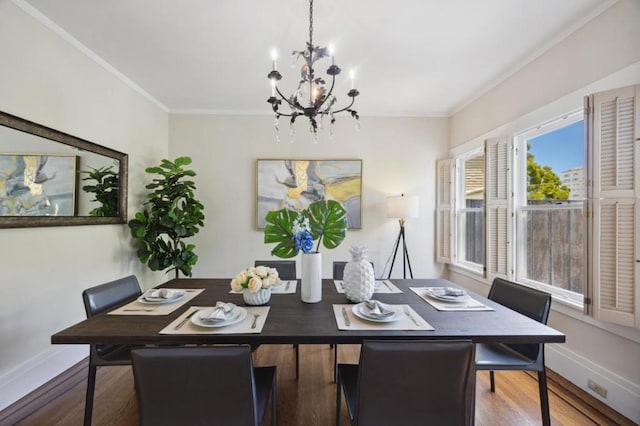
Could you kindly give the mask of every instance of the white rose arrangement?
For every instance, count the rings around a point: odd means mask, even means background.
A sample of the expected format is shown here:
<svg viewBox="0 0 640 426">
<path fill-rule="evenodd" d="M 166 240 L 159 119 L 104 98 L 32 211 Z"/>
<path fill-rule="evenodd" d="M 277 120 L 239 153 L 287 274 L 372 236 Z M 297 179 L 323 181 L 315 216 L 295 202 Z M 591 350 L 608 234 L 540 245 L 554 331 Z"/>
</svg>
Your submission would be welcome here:
<svg viewBox="0 0 640 426">
<path fill-rule="evenodd" d="M 271 268 L 264 266 L 258 266 L 249 268 L 238 273 L 231 281 L 231 287 L 233 291 L 241 292 L 247 289 L 251 292 L 254 293 L 260 290 L 269 288 L 279 283 L 279 277 L 278 272 L 275 268 Z"/>
</svg>

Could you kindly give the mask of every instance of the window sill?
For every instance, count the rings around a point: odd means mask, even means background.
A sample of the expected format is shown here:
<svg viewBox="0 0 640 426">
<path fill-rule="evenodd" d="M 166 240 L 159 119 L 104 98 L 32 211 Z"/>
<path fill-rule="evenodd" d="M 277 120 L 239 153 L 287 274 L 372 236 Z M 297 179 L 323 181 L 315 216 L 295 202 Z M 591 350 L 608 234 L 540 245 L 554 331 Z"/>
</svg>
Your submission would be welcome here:
<svg viewBox="0 0 640 426">
<path fill-rule="evenodd" d="M 640 330 L 611 323 L 604 322 L 596 320 L 589 316 L 583 313 L 583 308 L 566 300 L 560 299 L 554 296 L 551 310 L 576 320 L 625 338 L 637 343 L 640 343 Z"/>
<path fill-rule="evenodd" d="M 589 316 L 584 314 L 582 305 L 552 294 L 553 300 L 551 310 L 572 319 L 606 331 L 640 344 L 640 330 L 632 328 L 604 322 L 596 320 Z M 482 274 L 459 265 L 448 264 L 449 270 L 458 274 L 463 275 L 489 287 L 491 283 L 486 280 Z"/>
<path fill-rule="evenodd" d="M 481 282 L 489 286 L 489 284 L 484 276 L 483 272 L 477 270 L 466 266 L 461 264 L 449 264 L 448 269 L 454 272 L 476 280 Z"/>
</svg>

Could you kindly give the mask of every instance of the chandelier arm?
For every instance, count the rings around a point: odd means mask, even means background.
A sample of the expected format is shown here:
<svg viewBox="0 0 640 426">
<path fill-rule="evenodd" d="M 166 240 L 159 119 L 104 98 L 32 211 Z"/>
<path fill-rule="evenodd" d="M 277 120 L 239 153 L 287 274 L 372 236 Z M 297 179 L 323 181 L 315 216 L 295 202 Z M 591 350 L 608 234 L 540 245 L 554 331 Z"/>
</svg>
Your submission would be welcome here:
<svg viewBox="0 0 640 426">
<path fill-rule="evenodd" d="M 275 87 L 276 91 L 281 98 L 293 109 L 299 110 L 299 107 L 289 101 L 281 92 L 278 87 Z M 281 114 L 282 115 L 290 116 L 291 115 Z"/>
<path fill-rule="evenodd" d="M 333 112 L 335 114 L 348 110 L 353 105 L 355 101 L 355 97 L 352 97 L 352 100 L 350 104 L 344 108 L 341 109 Z"/>
<path fill-rule="evenodd" d="M 275 111 L 278 116 L 292 117 L 293 115 L 294 114 L 289 114 L 283 113 L 275 109 L 274 108 L 274 113 Z"/>
<path fill-rule="evenodd" d="M 321 111 L 322 107 L 327 101 L 330 98 L 334 88 L 335 80 L 335 75 L 332 75 L 332 81 L 331 86 L 323 101 L 318 105 L 317 110 L 323 114 L 328 112 L 326 111 Z"/>
</svg>

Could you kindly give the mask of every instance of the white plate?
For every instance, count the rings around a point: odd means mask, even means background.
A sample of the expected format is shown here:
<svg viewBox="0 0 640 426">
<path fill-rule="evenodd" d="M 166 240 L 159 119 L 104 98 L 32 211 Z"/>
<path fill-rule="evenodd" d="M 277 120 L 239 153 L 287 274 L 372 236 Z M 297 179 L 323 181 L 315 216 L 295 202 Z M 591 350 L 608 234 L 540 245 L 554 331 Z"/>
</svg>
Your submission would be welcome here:
<svg viewBox="0 0 640 426">
<path fill-rule="evenodd" d="M 192 323 L 199 326 L 204 327 L 222 327 L 237 323 L 241 321 L 246 318 L 247 314 L 247 309 L 240 307 L 235 307 L 233 311 L 229 314 L 229 319 L 222 321 L 203 321 L 201 318 L 202 314 L 213 309 L 205 309 L 198 312 L 194 315 L 191 318 Z"/>
<path fill-rule="evenodd" d="M 165 298 L 158 298 L 146 299 L 145 293 L 138 298 L 137 301 L 144 304 L 162 304 L 171 303 L 177 301 L 181 299 L 186 295 L 186 291 L 180 291 L 182 292 L 175 294 L 177 295 L 172 298 L 167 299 Z"/>
<path fill-rule="evenodd" d="M 469 298 L 468 294 L 465 293 L 464 295 L 458 296 L 444 294 L 444 293 L 441 289 L 440 291 L 436 290 L 426 289 L 427 295 L 438 300 L 453 303 L 459 303 L 466 302 Z"/>
<path fill-rule="evenodd" d="M 370 310 L 366 306 L 366 302 L 362 302 L 357 304 L 352 307 L 352 312 L 357 316 L 362 319 L 375 322 L 392 322 L 398 320 L 399 316 L 393 307 L 387 304 L 383 304 L 385 308 L 394 311 L 394 314 L 389 316 L 384 317 L 372 316 L 369 314 Z"/>
</svg>

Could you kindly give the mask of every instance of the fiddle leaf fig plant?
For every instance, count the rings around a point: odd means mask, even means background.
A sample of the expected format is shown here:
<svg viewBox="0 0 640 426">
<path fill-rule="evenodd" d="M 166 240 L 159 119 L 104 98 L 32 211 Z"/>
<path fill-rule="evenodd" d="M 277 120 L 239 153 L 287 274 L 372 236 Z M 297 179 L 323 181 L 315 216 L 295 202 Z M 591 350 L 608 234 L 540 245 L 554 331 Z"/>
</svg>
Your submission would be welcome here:
<svg viewBox="0 0 640 426">
<path fill-rule="evenodd" d="M 82 171 L 79 172 L 88 175 L 81 179 L 89 183 L 82 186 L 82 190 L 88 193 L 93 193 L 95 198 L 91 200 L 100 203 L 100 206 L 89 211 L 89 216 L 98 217 L 114 217 L 119 215 L 118 207 L 119 201 L 119 175 L 117 170 L 113 170 L 114 165 L 106 167 L 95 168 L 89 167 L 92 170 Z"/>
<path fill-rule="evenodd" d="M 195 184 L 190 178 L 196 175 L 194 171 L 183 168 L 192 162 L 191 157 L 179 157 L 173 162 L 163 158 L 159 166 L 146 168 L 146 173 L 157 175 L 146 188 L 153 191 L 147 195 L 144 211 L 136 213 L 135 218 L 128 223 L 131 233 L 138 246 L 137 257 L 153 271 L 163 270 L 174 271 L 177 279 L 180 271 L 186 276 L 192 276 L 192 268 L 199 258 L 194 251 L 196 245 L 186 244 L 183 240 L 195 235 L 204 224 L 204 206 L 194 196 Z"/>
<path fill-rule="evenodd" d="M 264 243 L 278 243 L 270 254 L 282 258 L 290 258 L 296 256 L 299 251 L 306 253 L 311 252 L 313 247 L 313 241 L 317 240 L 315 252 L 319 252 L 321 243 L 326 249 L 332 249 L 340 245 L 346 237 L 347 223 L 346 210 L 339 202 L 332 200 L 322 200 L 310 204 L 306 209 L 299 212 L 294 210 L 282 209 L 268 212 L 265 218 L 267 224 L 264 230 Z"/>
</svg>

